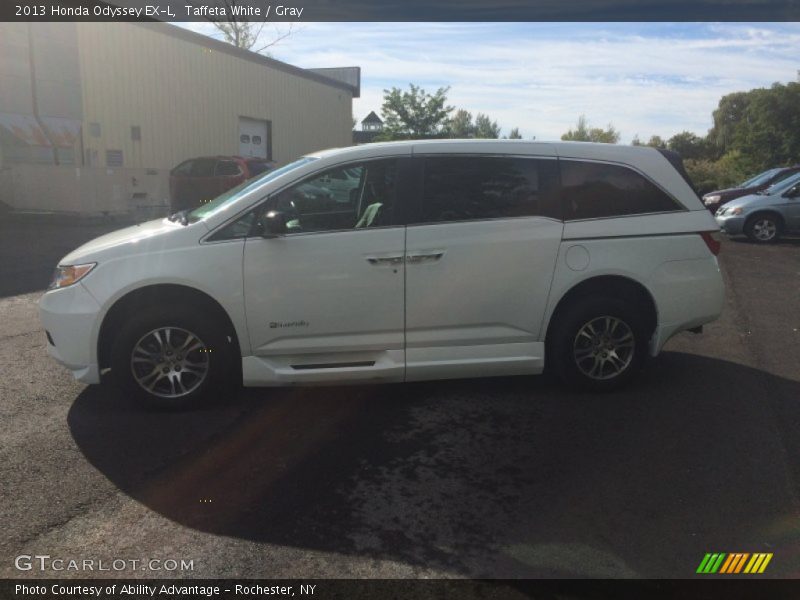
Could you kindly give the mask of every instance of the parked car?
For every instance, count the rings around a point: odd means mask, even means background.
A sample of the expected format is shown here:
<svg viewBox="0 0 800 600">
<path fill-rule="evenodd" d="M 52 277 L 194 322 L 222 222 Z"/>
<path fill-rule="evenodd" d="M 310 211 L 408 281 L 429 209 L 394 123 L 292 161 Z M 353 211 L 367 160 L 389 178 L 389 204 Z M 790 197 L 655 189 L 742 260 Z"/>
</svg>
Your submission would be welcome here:
<svg viewBox="0 0 800 600">
<path fill-rule="evenodd" d="M 236 381 L 252 386 L 358 382 L 386 382 L 541 373 L 546 365 L 568 385 L 605 392 L 628 383 L 648 355 L 655 356 L 670 337 L 684 330 L 698 331 L 722 312 L 723 284 L 716 256 L 718 227 L 688 183 L 676 154 L 651 148 L 598 144 L 471 140 L 440 140 L 372 144 L 315 153 L 239 186 L 179 218 L 154 221 L 105 235 L 80 247 L 62 259 L 39 305 L 51 355 L 85 383 L 98 383 L 104 371 L 137 398 L 167 406 L 190 405 Z M 346 172 L 351 183 L 347 203 L 317 197 L 322 184 Z"/>
<path fill-rule="evenodd" d="M 800 165 L 788 167 L 782 167 L 770 169 L 761 173 L 733 188 L 713 191 L 708 193 L 703 196 L 703 201 L 707 209 L 711 212 L 715 214 L 718 208 L 737 198 L 755 193 L 784 180 L 800 171 Z"/>
<path fill-rule="evenodd" d="M 721 230 L 729 235 L 745 234 L 751 241 L 759 243 L 768 243 L 777 241 L 784 233 L 800 232 L 800 172 L 758 193 L 739 198 L 718 209 L 716 216 L 716 220 Z"/>
<path fill-rule="evenodd" d="M 170 172 L 170 189 L 171 211 L 175 212 L 195 208 L 245 181 L 274 168 L 274 162 L 261 158 L 230 156 L 214 156 L 212 157 L 199 157 L 184 161 Z"/>
</svg>

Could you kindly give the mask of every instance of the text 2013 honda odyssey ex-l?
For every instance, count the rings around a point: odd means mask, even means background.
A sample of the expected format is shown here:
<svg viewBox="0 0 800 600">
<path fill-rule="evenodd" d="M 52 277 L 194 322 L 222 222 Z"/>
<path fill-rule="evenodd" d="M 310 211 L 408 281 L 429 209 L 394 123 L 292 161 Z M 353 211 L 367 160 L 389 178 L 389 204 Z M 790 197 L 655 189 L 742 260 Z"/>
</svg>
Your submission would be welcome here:
<svg viewBox="0 0 800 600">
<path fill-rule="evenodd" d="M 717 262 L 717 225 L 686 180 L 678 158 L 652 148 L 596 144 L 450 140 L 373 144 L 312 154 L 233 189 L 196 210 L 117 231 L 87 243 L 64 258 L 40 304 L 50 353 L 85 383 L 97 383 L 105 371 L 140 398 L 168 406 L 191 404 L 238 377 L 247 386 L 366 381 L 379 382 L 540 373 L 546 365 L 566 382 L 594 390 L 611 390 L 630 380 L 648 354 L 654 356 L 672 335 L 716 319 L 723 305 L 723 284 Z M 346 179 L 350 189 L 333 194 L 326 183 Z"/>
</svg>

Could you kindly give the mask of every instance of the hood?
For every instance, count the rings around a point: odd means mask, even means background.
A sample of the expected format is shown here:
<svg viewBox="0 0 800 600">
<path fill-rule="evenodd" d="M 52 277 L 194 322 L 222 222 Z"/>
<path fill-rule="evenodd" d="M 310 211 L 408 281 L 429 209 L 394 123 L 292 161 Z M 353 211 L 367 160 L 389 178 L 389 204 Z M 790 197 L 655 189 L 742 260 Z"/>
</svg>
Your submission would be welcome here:
<svg viewBox="0 0 800 600">
<path fill-rule="evenodd" d="M 725 207 L 729 209 L 740 207 L 744 209 L 755 207 L 763 207 L 779 203 L 781 196 L 772 196 L 760 194 L 750 194 L 736 199 L 726 204 Z"/>
<path fill-rule="evenodd" d="M 59 261 L 60 265 L 77 264 L 134 252 L 139 249 L 144 250 L 152 249 L 154 244 L 162 247 L 167 244 L 166 240 L 175 237 L 171 234 L 180 234 L 194 229 L 192 237 L 197 237 L 196 228 L 201 227 L 204 233 L 208 230 L 199 222 L 189 226 L 182 225 L 178 222 L 172 222 L 166 219 L 159 219 L 124 228 L 101 236 L 86 243 L 71 252 Z"/>
<path fill-rule="evenodd" d="M 703 195 L 703 198 L 714 195 L 720 195 L 722 200 L 724 200 L 739 197 L 751 193 L 759 188 L 755 187 L 741 188 L 738 187 L 734 188 L 728 188 L 709 192 Z"/>
</svg>

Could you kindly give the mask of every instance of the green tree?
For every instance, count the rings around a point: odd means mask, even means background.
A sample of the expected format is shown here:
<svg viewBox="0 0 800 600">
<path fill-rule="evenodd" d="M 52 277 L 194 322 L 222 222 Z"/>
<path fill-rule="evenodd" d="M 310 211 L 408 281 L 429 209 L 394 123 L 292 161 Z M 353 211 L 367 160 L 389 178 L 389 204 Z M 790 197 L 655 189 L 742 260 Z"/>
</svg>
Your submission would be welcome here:
<svg viewBox="0 0 800 600">
<path fill-rule="evenodd" d="M 719 101 L 718 108 L 712 112 L 713 125 L 708 134 L 708 139 L 722 155 L 732 149 L 739 125 L 743 122 L 750 98 L 750 92 L 736 92 L 722 97 Z"/>
<path fill-rule="evenodd" d="M 652 135 L 648 141 L 646 145 L 653 147 L 666 149 L 667 145 L 665 141 L 658 135 Z"/>
<path fill-rule="evenodd" d="M 757 170 L 794 163 L 800 159 L 800 83 L 790 83 L 786 85 L 776 83 L 771 88 L 752 90 L 742 120 L 736 127 L 732 150 L 740 151 L 744 159 Z"/>
<path fill-rule="evenodd" d="M 453 138 L 468 138 L 474 136 L 474 126 L 471 113 L 463 109 L 458 109 L 448 122 L 446 127 L 448 137 Z"/>
<path fill-rule="evenodd" d="M 800 161 L 800 83 L 792 82 L 787 84 L 775 83 L 769 88 L 759 88 L 748 91 L 729 94 L 721 98 L 718 107 L 713 113 L 713 125 L 708 134 L 709 141 L 720 155 L 738 152 L 736 162 L 748 171 L 756 171 Z"/>
<path fill-rule="evenodd" d="M 489 116 L 482 113 L 478 113 L 475 118 L 475 138 L 496 139 L 499 137 L 500 127 L 496 121 L 492 121 Z"/>
<path fill-rule="evenodd" d="M 448 87 L 440 88 L 433 94 L 428 93 L 420 87 L 410 84 L 407 92 L 393 86 L 390 90 L 384 90 L 384 101 L 382 107 L 382 113 L 384 121 L 384 130 L 379 138 L 383 140 L 406 139 L 418 139 L 444 137 L 447 133 L 448 116 L 455 108 L 446 105 Z"/>
<path fill-rule="evenodd" d="M 513 127 L 508 135 L 508 139 L 522 139 L 522 137 L 519 131 L 519 127 Z"/>
<path fill-rule="evenodd" d="M 700 137 L 693 133 L 688 131 L 683 131 L 671 137 L 667 142 L 667 148 L 681 155 L 682 159 L 711 159 L 716 158 L 715 154 L 705 138 Z"/>
<path fill-rule="evenodd" d="M 631 144 L 633 146 L 641 146 L 643 145 L 638 135 L 639 134 L 635 134 L 632 139 Z"/>
<path fill-rule="evenodd" d="M 620 134 L 610 122 L 606 129 L 590 127 L 589 123 L 584 114 L 580 115 L 577 122 L 575 129 L 571 129 L 566 133 L 561 136 L 561 139 L 567 141 L 583 141 L 607 143 L 615 144 L 619 142 Z"/>
</svg>

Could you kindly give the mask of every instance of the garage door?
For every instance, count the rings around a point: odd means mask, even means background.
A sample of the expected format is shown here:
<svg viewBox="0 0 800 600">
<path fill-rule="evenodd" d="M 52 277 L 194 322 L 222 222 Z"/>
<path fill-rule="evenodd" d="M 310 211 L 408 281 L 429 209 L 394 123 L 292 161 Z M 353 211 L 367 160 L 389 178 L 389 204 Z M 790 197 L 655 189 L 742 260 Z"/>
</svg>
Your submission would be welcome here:
<svg viewBox="0 0 800 600">
<path fill-rule="evenodd" d="M 258 157 L 267 159 L 271 159 L 271 125 L 270 121 L 241 117 L 239 119 L 239 155 L 247 157 Z"/>
</svg>

